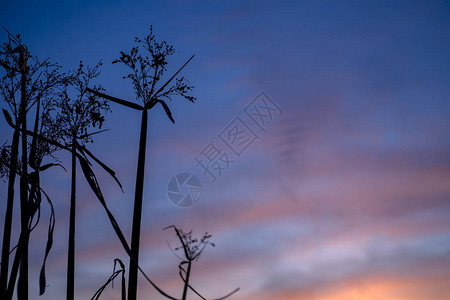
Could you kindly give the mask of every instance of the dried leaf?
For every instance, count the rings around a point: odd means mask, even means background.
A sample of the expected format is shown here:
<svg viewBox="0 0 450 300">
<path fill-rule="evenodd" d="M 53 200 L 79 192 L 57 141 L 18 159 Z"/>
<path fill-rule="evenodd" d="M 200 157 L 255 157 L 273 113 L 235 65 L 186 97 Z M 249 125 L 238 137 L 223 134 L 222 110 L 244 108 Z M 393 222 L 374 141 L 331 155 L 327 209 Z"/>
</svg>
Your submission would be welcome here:
<svg viewBox="0 0 450 300">
<path fill-rule="evenodd" d="M 172 123 L 176 123 L 175 122 L 172 116 L 171 112 L 169 108 L 165 102 L 161 100 L 157 100 L 157 102 L 159 102 L 163 107 L 167 115 L 172 122 Z"/>
<path fill-rule="evenodd" d="M 114 97 L 104 94 L 89 88 L 86 89 L 86 90 L 98 96 L 117 103 L 134 109 L 139 110 L 143 110 L 145 109 L 141 106 L 135 103 L 134 103 L 124 100 Z"/>
<path fill-rule="evenodd" d="M 47 258 L 52 246 L 53 242 L 53 234 L 55 223 L 55 214 L 53 205 L 50 199 L 46 193 L 41 189 L 42 192 L 45 196 L 50 207 L 51 211 L 49 224 L 47 241 L 45 253 L 44 258 L 44 260 L 41 268 L 39 280 L 40 290 L 40 295 L 41 295 L 45 292 L 46 284 L 45 269 Z"/>
</svg>

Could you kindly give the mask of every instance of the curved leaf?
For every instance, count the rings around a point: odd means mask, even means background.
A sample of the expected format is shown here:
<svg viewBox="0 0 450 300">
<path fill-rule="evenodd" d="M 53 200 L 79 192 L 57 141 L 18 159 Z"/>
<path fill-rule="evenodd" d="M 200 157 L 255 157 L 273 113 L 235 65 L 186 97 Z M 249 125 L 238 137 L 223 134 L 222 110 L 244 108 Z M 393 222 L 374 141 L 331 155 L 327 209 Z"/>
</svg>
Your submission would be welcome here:
<svg viewBox="0 0 450 300">
<path fill-rule="evenodd" d="M 106 283 L 99 288 L 96 292 L 91 299 L 92 300 L 98 300 L 104 290 L 109 284 L 110 283 L 112 283 L 115 278 L 120 274 L 122 274 L 121 283 L 122 285 L 121 290 L 122 300 L 126 300 L 125 293 L 126 288 L 125 281 L 125 266 L 121 260 L 117 258 L 114 261 L 114 266 L 113 273 L 106 282 Z M 117 264 L 121 265 L 119 270 L 115 270 Z"/>
<path fill-rule="evenodd" d="M 51 167 L 56 166 L 58 166 L 65 170 L 67 173 L 67 171 L 62 164 L 56 163 L 49 163 L 39 167 L 39 171 L 44 171 Z"/>
<path fill-rule="evenodd" d="M 110 174 L 117 183 L 123 192 L 123 188 L 119 180 L 117 179 L 116 174 L 114 171 L 101 161 L 88 150 L 87 149 L 86 147 L 81 145 L 77 143 L 77 146 L 78 150 L 84 154 L 85 154 L 90 157 L 98 164 L 108 173 Z"/>
<path fill-rule="evenodd" d="M 78 156 L 80 165 L 83 173 L 91 189 L 97 197 L 100 202 L 105 210 L 112 226 L 124 249 L 131 259 L 136 263 L 136 260 L 133 256 L 130 248 L 116 220 L 111 212 L 107 206 L 99 185 L 95 175 L 92 170 L 87 161 L 81 156 Z M 160 293 L 166 297 L 173 300 L 179 300 L 171 296 L 166 293 L 157 286 L 145 273 L 139 265 L 138 268 L 139 270 L 149 283 Z"/>
<path fill-rule="evenodd" d="M 89 88 L 86 88 L 87 91 L 94 94 L 107 100 L 109 100 L 122 105 L 138 110 L 144 110 L 144 107 L 141 106 L 135 103 L 124 100 L 114 97 L 104 94 Z"/>
<path fill-rule="evenodd" d="M 54 208 L 52 202 L 47 194 L 41 189 L 40 188 L 41 191 L 45 196 L 50 207 L 51 211 L 49 224 L 46 248 L 43 263 L 41 269 L 39 278 L 40 294 L 41 296 L 45 291 L 46 285 L 45 268 L 47 259 L 53 243 L 53 234 L 55 223 L 55 213 Z"/>
<path fill-rule="evenodd" d="M 172 122 L 172 123 L 176 123 L 175 122 L 173 118 L 170 110 L 167 104 L 162 100 L 155 100 L 162 105 L 167 115 Z"/>
</svg>

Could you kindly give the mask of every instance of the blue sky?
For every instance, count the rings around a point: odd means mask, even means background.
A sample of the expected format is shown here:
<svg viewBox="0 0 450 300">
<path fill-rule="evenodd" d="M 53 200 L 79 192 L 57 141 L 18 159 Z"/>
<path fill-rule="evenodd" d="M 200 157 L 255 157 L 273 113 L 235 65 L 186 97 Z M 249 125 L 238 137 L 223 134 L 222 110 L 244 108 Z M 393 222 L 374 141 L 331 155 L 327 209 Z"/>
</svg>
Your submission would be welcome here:
<svg viewBox="0 0 450 300">
<path fill-rule="evenodd" d="M 447 283 L 450 277 L 449 193 L 450 165 L 449 87 L 450 71 L 450 7 L 448 1 L 272 1 L 126 1 L 59 2 L 53 1 L 17 1 L 2 4 L 0 24 L 14 33 L 20 33 L 32 53 L 41 58 L 49 57 L 67 69 L 76 67 L 80 59 L 93 66 L 100 58 L 104 63 L 99 81 L 109 94 L 134 101 L 135 95 L 128 81 L 121 79 L 127 69 L 111 63 L 121 51 L 132 48 L 134 36 L 145 37 L 151 24 L 158 39 L 169 41 L 179 52 L 169 62 L 169 72 L 173 72 L 195 53 L 195 58 L 182 73 L 194 86 L 195 105 L 177 97 L 170 104 L 176 123 L 172 125 L 160 107 L 154 107 L 149 116 L 144 213 L 141 256 L 144 269 L 167 290 L 181 295 L 181 282 L 177 273 L 177 259 L 167 246 L 167 241 L 174 245 L 173 235 L 161 230 L 171 223 L 201 235 L 205 231 L 212 233 L 216 247 L 208 249 L 194 268 L 194 285 L 209 297 L 217 297 L 239 286 L 242 290 L 232 299 L 294 299 L 335 300 L 344 299 L 385 300 L 446 299 L 450 293 Z M 111 130 L 97 137 L 91 149 L 116 171 L 124 187 L 124 194 L 108 176 L 98 175 L 107 200 L 125 233 L 130 234 L 140 115 L 113 105 L 104 126 Z M 76 298 L 89 298 L 110 274 L 115 256 L 127 260 L 99 204 L 80 176 L 77 222 L 77 263 Z M 55 244 L 48 261 L 48 289 L 46 299 L 61 299 L 65 293 L 65 259 L 68 224 L 69 174 L 55 168 L 43 180 L 55 202 L 57 226 Z M 189 171 L 201 180 L 204 194 L 192 208 L 180 209 L 167 200 L 167 185 L 172 176 Z M 211 141 L 236 160 L 214 183 L 195 164 L 194 159 Z M 242 118 L 259 137 L 238 157 L 234 155 L 218 136 L 236 116 Z M 245 115 L 245 108 L 263 91 L 284 111 L 262 131 Z M 30 299 L 38 299 L 37 279 L 45 245 L 47 212 L 44 208 L 44 219 L 32 238 Z M 138 287 L 141 300 L 156 294 L 143 279 Z M 10 141 L 12 132 L 0 119 L 0 142 Z M 119 288 L 107 290 L 104 299 L 119 299 Z M 68 166 L 69 160 L 63 153 L 56 155 Z M 6 196 L 6 184 L 0 184 L 0 192 Z"/>
</svg>

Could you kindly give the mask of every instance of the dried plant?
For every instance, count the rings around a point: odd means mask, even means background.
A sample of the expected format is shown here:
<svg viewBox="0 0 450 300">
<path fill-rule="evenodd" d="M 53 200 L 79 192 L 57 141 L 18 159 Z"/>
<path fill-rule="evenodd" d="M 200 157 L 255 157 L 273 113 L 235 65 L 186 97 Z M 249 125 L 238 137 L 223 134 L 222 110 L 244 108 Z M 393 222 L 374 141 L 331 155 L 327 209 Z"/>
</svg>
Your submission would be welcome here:
<svg viewBox="0 0 450 300">
<path fill-rule="evenodd" d="M 14 130 L 11 144 L 5 143 L 0 148 L 0 177 L 8 182 L 8 194 L 3 241 L 0 277 L 0 299 L 11 300 L 16 282 L 18 299 L 28 299 L 28 246 L 30 234 L 39 222 L 42 198 L 46 198 L 51 210 L 45 253 L 39 280 L 41 296 L 46 290 L 45 266 L 53 241 L 55 218 L 52 202 L 40 184 L 41 172 L 55 166 L 62 166 L 53 155 L 54 151 L 63 150 L 71 152 L 71 191 L 66 299 L 74 299 L 76 188 L 76 162 L 78 161 L 87 183 L 103 207 L 119 240 L 130 259 L 128 290 L 125 284 L 125 267 L 121 260 L 115 259 L 113 273 L 91 299 L 98 299 L 104 290 L 116 277 L 121 275 L 121 299 L 136 300 L 138 270 L 160 294 L 171 300 L 180 300 L 166 293 L 148 277 L 139 265 L 139 248 L 148 119 L 148 110 L 160 103 L 169 119 L 175 122 L 166 101 L 178 95 L 193 103 L 195 98 L 190 95 L 193 87 L 182 77 L 177 77 L 183 68 L 192 60 L 193 56 L 173 75 L 160 85 L 162 79 L 167 71 L 168 58 L 175 53 L 174 47 L 164 42 L 158 42 L 150 26 L 150 34 L 143 39 L 135 38 L 137 46 L 126 52 L 122 52 L 119 58 L 113 62 L 126 65 L 131 71 L 123 78 L 130 79 L 140 104 L 105 95 L 101 86 L 92 85 L 92 81 L 99 76 L 101 62 L 91 68 L 80 63 L 77 69 L 65 74 L 61 71 L 61 67 L 47 60 L 41 61 L 31 55 L 18 36 L 9 35 L 9 40 L 0 47 L 0 64 L 5 72 L 0 78 L 0 94 L 9 110 L 3 109 L 3 113 L 8 124 Z M 86 146 L 93 141 L 93 135 L 102 132 L 101 128 L 105 120 L 104 116 L 109 110 L 108 100 L 142 112 L 131 243 L 130 247 L 114 216 L 108 208 L 90 161 L 94 161 L 120 184 L 113 170 L 90 152 Z M 185 232 L 174 226 L 168 226 L 174 229 L 181 244 L 173 251 L 183 251 L 184 257 L 179 265 L 179 273 L 184 283 L 182 300 L 186 300 L 189 289 L 202 299 L 206 299 L 189 284 L 192 263 L 199 259 L 207 245 L 215 246 L 209 241 L 212 235 L 206 234 L 200 239 L 192 238 L 192 232 Z M 10 250 L 15 177 L 20 177 L 20 206 L 21 230 L 18 245 Z M 33 130 L 27 129 L 27 115 L 33 111 L 35 116 Z M 11 268 L 9 265 L 11 254 L 16 250 Z M 239 290 L 238 289 L 219 299 L 225 299 Z"/>
<path fill-rule="evenodd" d="M 197 290 L 192 287 L 189 282 L 192 268 L 192 263 L 198 260 L 207 246 L 209 245 L 215 247 L 214 243 L 210 242 L 211 235 L 206 232 L 200 239 L 192 237 L 192 231 L 186 232 L 173 225 L 163 229 L 174 229 L 175 232 L 179 240 L 181 245 L 173 250 L 177 251 L 181 250 L 183 252 L 184 258 L 181 258 L 177 255 L 181 260 L 178 267 L 180 276 L 184 283 L 183 293 L 181 300 L 187 300 L 187 295 L 188 289 L 194 292 L 199 298 L 206 300 L 206 298 L 200 294 Z M 239 287 L 230 293 L 222 297 L 215 299 L 216 300 L 226 299 L 238 291 L 239 291 Z"/>
<path fill-rule="evenodd" d="M 189 62 L 193 56 L 171 77 L 163 84 L 158 89 L 157 86 L 166 72 L 167 58 L 175 53 L 174 47 L 164 42 L 158 42 L 153 34 L 152 27 L 150 27 L 150 34 L 144 39 L 135 38 L 137 45 L 128 52 L 122 52 L 119 58 L 112 63 L 120 63 L 129 67 L 130 71 L 124 78 L 131 80 L 138 101 L 142 103 L 141 105 L 104 94 L 94 90 L 87 89 L 93 94 L 122 105 L 142 112 L 140 135 L 134 204 L 131 246 L 131 252 L 129 272 L 128 300 L 136 300 L 137 296 L 138 268 L 141 218 L 142 208 L 143 190 L 147 132 L 148 120 L 148 110 L 152 108 L 157 104 L 161 104 L 170 120 L 174 122 L 171 111 L 164 100 L 170 99 L 175 95 L 179 95 L 194 103 L 195 98 L 189 94 L 193 87 L 187 83 L 183 77 L 175 79 L 175 83 L 170 85 L 172 81 Z"/>
<path fill-rule="evenodd" d="M 8 177 L 8 192 L 2 251 L 2 265 L 0 273 L 0 296 L 4 299 L 11 299 L 16 281 L 17 274 L 19 274 L 18 289 L 18 297 L 28 299 L 28 248 L 29 234 L 36 225 L 39 219 L 40 199 L 41 191 L 36 171 L 45 156 L 50 154 L 54 150 L 48 148 L 43 144 L 32 144 L 29 162 L 28 157 L 28 150 L 30 146 L 25 131 L 27 127 L 27 114 L 37 103 L 36 114 L 36 124 L 39 117 L 39 108 L 42 102 L 44 107 L 43 111 L 48 113 L 52 105 L 51 100 L 54 91 L 61 83 L 63 77 L 60 73 L 59 65 L 52 63 L 48 59 L 41 61 L 32 55 L 23 44 L 19 35 L 13 35 L 8 32 L 8 41 L 1 45 L 0 64 L 6 72 L 0 77 L 0 94 L 13 116 L 16 125 L 11 144 L 3 146 L 2 153 L 3 159 L 8 155 L 9 161 L 2 160 L 2 175 Z M 20 203 L 21 231 L 10 275 L 9 268 L 13 206 L 14 202 L 14 185 L 16 175 L 20 175 Z M 41 132 L 45 132 L 49 119 L 41 123 Z M 19 143 L 20 129 L 22 129 L 21 140 L 21 147 L 19 150 Z M 28 166 L 32 167 L 35 171 L 29 174 Z M 37 219 L 33 226 L 33 219 L 37 212 Z M 19 161 L 19 152 L 22 157 Z M 35 131 L 39 130 L 35 125 Z"/>
<path fill-rule="evenodd" d="M 76 168 L 77 152 L 85 155 L 84 143 L 92 142 L 92 134 L 89 130 L 98 126 L 100 130 L 104 120 L 104 115 L 109 109 L 109 105 L 105 100 L 101 100 L 98 96 L 88 93 L 86 89 L 100 73 L 101 61 L 93 67 L 85 66 L 80 62 L 78 68 L 69 74 L 67 82 L 59 95 L 59 100 L 57 104 L 57 113 L 55 125 L 58 129 L 56 138 L 61 142 L 71 149 L 71 194 L 69 220 L 68 264 L 67 277 L 67 290 L 66 298 L 70 300 L 74 299 L 75 249 L 75 225 L 76 203 Z M 102 87 L 93 87 L 98 91 Z"/>
<path fill-rule="evenodd" d="M 126 293 L 125 272 L 125 266 L 121 260 L 117 258 L 114 261 L 114 266 L 112 275 L 109 277 L 105 284 L 100 287 L 96 292 L 91 299 L 92 300 L 98 300 L 106 287 L 111 283 L 112 285 L 114 280 L 117 276 L 121 275 L 121 298 L 122 300 L 126 300 Z M 117 265 L 120 267 L 116 269 Z"/>
</svg>

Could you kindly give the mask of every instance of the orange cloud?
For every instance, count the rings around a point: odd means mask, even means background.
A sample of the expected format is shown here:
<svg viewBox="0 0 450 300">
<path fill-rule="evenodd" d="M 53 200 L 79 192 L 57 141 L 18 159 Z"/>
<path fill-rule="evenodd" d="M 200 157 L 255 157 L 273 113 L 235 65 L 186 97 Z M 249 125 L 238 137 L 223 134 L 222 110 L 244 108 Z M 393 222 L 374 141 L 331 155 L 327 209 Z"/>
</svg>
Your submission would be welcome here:
<svg viewBox="0 0 450 300">
<path fill-rule="evenodd" d="M 421 300 L 426 299 L 443 300 L 447 300 L 450 293 L 450 287 L 448 283 L 450 279 L 450 275 L 445 275 L 431 278 L 419 277 L 411 279 L 378 277 L 358 278 L 332 286 L 327 286 L 306 291 L 283 291 L 273 294 L 269 297 L 256 298 L 245 298 L 246 300 L 255 299 L 272 299 L 295 300 L 392 300 Z"/>
</svg>

